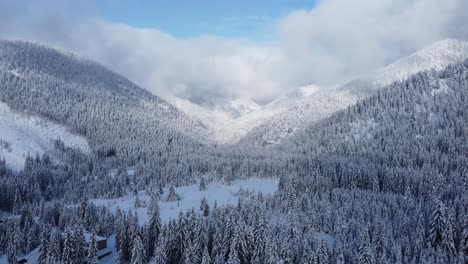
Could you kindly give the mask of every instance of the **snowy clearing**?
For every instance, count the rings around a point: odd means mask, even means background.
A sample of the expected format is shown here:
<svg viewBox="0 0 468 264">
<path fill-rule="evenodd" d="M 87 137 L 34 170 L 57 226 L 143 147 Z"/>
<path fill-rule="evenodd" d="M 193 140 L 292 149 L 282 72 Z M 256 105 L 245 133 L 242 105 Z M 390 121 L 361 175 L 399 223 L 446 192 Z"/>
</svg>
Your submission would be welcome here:
<svg viewBox="0 0 468 264">
<path fill-rule="evenodd" d="M 68 131 L 66 127 L 38 117 L 29 117 L 13 112 L 5 103 L 0 103 L 0 141 L 3 142 L 0 146 L 0 157 L 4 157 L 8 166 L 14 170 L 21 170 L 24 166 L 25 160 L 29 153 L 31 155 L 47 153 L 53 150 L 53 141 L 59 139 L 63 141 L 65 146 L 79 149 L 87 154 L 91 150 L 85 138 L 74 134 Z"/>
<path fill-rule="evenodd" d="M 180 212 L 185 212 L 194 207 L 198 212 L 201 201 L 205 196 L 211 209 L 216 202 L 218 206 L 223 206 L 237 204 L 238 200 L 238 193 L 241 189 L 256 192 L 260 192 L 263 194 L 272 194 L 277 191 L 278 185 L 278 181 L 273 179 L 248 179 L 235 181 L 230 185 L 214 182 L 207 184 L 207 188 L 204 192 L 199 190 L 199 184 L 175 188 L 177 193 L 181 199 L 180 201 L 166 202 L 165 199 L 168 193 L 168 188 L 164 188 L 164 193 L 161 197 L 159 204 L 162 222 L 167 222 L 171 219 L 176 219 Z M 135 203 L 136 197 L 130 192 L 124 197 L 117 199 L 95 199 L 90 201 L 97 206 L 105 206 L 115 213 L 119 207 L 122 211 L 135 211 Z M 140 207 L 136 210 L 140 224 L 146 223 L 148 219 L 147 210 L 147 205 L 149 204 L 150 198 L 143 190 L 138 193 L 140 200 L 144 207 Z"/>
</svg>

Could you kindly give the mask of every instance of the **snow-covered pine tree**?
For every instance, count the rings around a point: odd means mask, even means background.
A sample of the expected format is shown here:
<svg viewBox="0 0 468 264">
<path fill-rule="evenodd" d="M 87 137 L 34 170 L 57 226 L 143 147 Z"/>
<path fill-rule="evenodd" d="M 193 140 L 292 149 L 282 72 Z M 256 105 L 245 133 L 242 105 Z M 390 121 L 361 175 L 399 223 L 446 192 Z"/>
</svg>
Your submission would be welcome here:
<svg viewBox="0 0 468 264">
<path fill-rule="evenodd" d="M 121 264 L 125 263 L 124 257 L 123 250 L 121 247 L 117 252 L 116 256 L 115 257 L 115 264 Z"/>
<path fill-rule="evenodd" d="M 203 176 L 200 180 L 199 187 L 199 191 L 205 191 L 207 187 L 206 184 L 205 176 L 204 178 Z"/>
<path fill-rule="evenodd" d="M 168 195 L 166 199 L 166 201 L 179 201 L 180 199 L 179 195 L 176 193 L 175 188 L 173 184 L 172 183 L 169 189 L 168 194 Z"/>
<path fill-rule="evenodd" d="M 375 245 L 376 259 L 378 259 L 378 260 L 384 257 L 385 251 L 385 247 L 384 236 L 383 231 L 384 233 L 383 227 L 384 229 L 382 221 L 379 216 L 376 221 L 377 223 L 375 233 L 376 231 L 375 238 Z"/>
<path fill-rule="evenodd" d="M 466 213 L 464 217 L 463 228 L 462 232 L 462 236 L 460 246 L 462 253 L 465 253 L 463 254 L 468 255 L 468 213 Z"/>
<path fill-rule="evenodd" d="M 433 248 L 437 249 L 443 240 L 444 229 L 446 228 L 446 217 L 445 219 L 446 210 L 445 206 L 442 202 L 438 200 L 432 212 L 429 224 L 428 235 L 428 245 Z"/>
<path fill-rule="evenodd" d="M 158 240 L 161 230 L 161 225 L 160 210 L 158 202 L 158 197 L 154 195 L 151 196 L 150 204 L 148 212 L 149 216 L 149 220 L 147 225 L 146 236 L 146 248 L 149 256 L 152 257 L 155 252 L 155 245 Z"/>
<path fill-rule="evenodd" d="M 269 264 L 273 264 L 280 263 L 280 259 L 278 251 L 278 247 L 276 241 L 272 238 L 271 238 L 267 240 L 265 253 L 266 255 L 266 263 Z"/>
<path fill-rule="evenodd" d="M 84 238 L 83 228 L 78 226 L 74 228 L 73 237 L 73 244 L 76 254 L 75 256 L 74 254 L 74 259 L 75 263 L 84 263 L 86 260 L 86 254 L 87 256 L 85 237 Z"/>
<path fill-rule="evenodd" d="M 208 216 L 210 211 L 208 202 L 206 198 L 207 197 L 203 197 L 203 198 L 200 203 L 200 211 L 202 212 L 203 216 L 207 217 Z"/>
<path fill-rule="evenodd" d="M 135 192 L 135 199 L 134 206 L 135 208 L 139 208 L 143 205 L 142 204 L 140 200 L 138 192 Z"/>
<path fill-rule="evenodd" d="M 238 245 L 238 241 L 237 234 L 235 234 L 231 242 L 228 259 L 227 264 L 240 264 L 241 262 L 239 258 Z"/>
<path fill-rule="evenodd" d="M 143 244 L 142 240 L 139 234 L 138 234 L 134 236 L 131 258 L 131 264 L 145 264 L 147 259 L 144 245 Z"/>
<path fill-rule="evenodd" d="M 318 248 L 318 253 L 317 257 L 320 264 L 329 264 L 330 262 L 330 258 L 328 250 L 328 248 L 323 240 L 321 240 L 320 243 L 319 250 Z"/>
<path fill-rule="evenodd" d="M 224 260 L 227 260 L 229 255 L 230 249 L 232 242 L 232 238 L 234 234 L 233 217 L 232 215 L 227 215 L 226 218 L 227 218 L 225 223 L 222 241 L 222 245 L 220 253 L 224 256 Z"/>
<path fill-rule="evenodd" d="M 203 252 L 201 264 L 209 264 L 211 263 L 211 259 L 208 251 L 208 247 L 209 246 L 205 245 Z"/>
<path fill-rule="evenodd" d="M 48 264 L 49 262 L 48 258 L 51 254 L 50 249 L 50 239 L 49 230 L 44 230 L 41 235 L 41 242 L 39 250 L 39 256 L 37 260 L 37 263 L 40 264 Z"/>
<path fill-rule="evenodd" d="M 256 219 L 255 228 L 253 233 L 254 239 L 253 256 L 252 258 L 255 263 L 264 263 L 265 259 L 266 241 L 267 237 L 266 236 L 267 226 L 264 215 L 262 211 L 260 211 L 257 215 Z"/>
<path fill-rule="evenodd" d="M 343 252 L 340 251 L 338 255 L 336 260 L 336 264 L 345 264 L 345 258 Z"/>
<path fill-rule="evenodd" d="M 361 235 L 361 243 L 358 250 L 359 256 L 359 263 L 362 264 L 374 264 L 375 262 L 373 253 L 370 240 L 368 224 L 364 229 Z"/>
<path fill-rule="evenodd" d="M 454 234 L 453 225 L 455 224 L 454 213 L 450 210 L 448 210 L 447 215 L 446 227 L 444 228 L 443 233 L 443 242 L 444 248 L 446 253 L 450 259 L 454 258 L 457 254 L 458 253 L 456 247 L 454 238 Z"/>
<path fill-rule="evenodd" d="M 153 262 L 156 264 L 161 263 L 167 263 L 168 259 L 167 254 L 167 237 L 164 235 L 160 235 L 156 243 Z"/>
<path fill-rule="evenodd" d="M 61 258 L 61 235 L 60 231 L 56 228 L 53 228 L 53 229 L 50 236 L 49 248 L 47 256 L 47 262 L 45 263 L 54 264 L 60 264 Z"/>
<path fill-rule="evenodd" d="M 75 253 L 75 246 L 73 240 L 73 233 L 71 229 L 67 228 L 65 231 L 64 237 L 64 241 L 62 255 L 61 259 L 62 263 L 70 264 L 75 263 L 74 260 L 76 254 Z"/>
</svg>

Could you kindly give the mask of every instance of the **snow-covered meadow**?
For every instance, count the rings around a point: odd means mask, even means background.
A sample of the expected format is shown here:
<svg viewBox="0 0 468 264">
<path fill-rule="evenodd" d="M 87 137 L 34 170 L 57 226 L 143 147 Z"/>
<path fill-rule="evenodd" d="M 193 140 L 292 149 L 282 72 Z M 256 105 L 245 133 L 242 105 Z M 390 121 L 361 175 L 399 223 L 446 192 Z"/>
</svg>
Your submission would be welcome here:
<svg viewBox="0 0 468 264">
<path fill-rule="evenodd" d="M 9 167 L 15 170 L 21 170 L 24 166 L 25 159 L 29 155 L 33 156 L 37 153 L 42 154 L 53 150 L 53 141 L 59 139 L 63 141 L 65 146 L 79 149 L 84 152 L 89 152 L 90 148 L 86 139 L 82 137 L 69 132 L 66 127 L 38 117 L 22 115 L 14 112 L 5 104 L 0 102 L 0 139 L 2 143 L 0 146 L 0 157 L 4 157 Z"/>
<path fill-rule="evenodd" d="M 205 196 L 211 209 L 216 204 L 219 206 L 233 205 L 237 204 L 239 198 L 238 194 L 240 190 L 255 192 L 259 192 L 263 194 L 272 194 L 277 191 L 278 185 L 278 181 L 274 179 L 249 179 L 245 180 L 237 180 L 228 185 L 216 182 L 211 182 L 206 185 L 206 190 L 200 192 L 198 183 L 193 185 L 179 187 L 175 188 L 176 193 L 180 196 L 180 201 L 165 201 L 168 194 L 168 188 L 165 188 L 159 203 L 162 222 L 167 222 L 171 219 L 176 219 L 180 212 L 185 212 L 193 208 L 198 211 L 201 201 Z M 141 201 L 142 207 L 135 208 L 135 203 L 136 197 L 131 191 L 124 197 L 116 199 L 95 199 L 90 201 L 97 206 L 107 206 L 112 212 L 116 212 L 118 208 L 125 212 L 131 211 L 137 213 L 141 225 L 148 221 L 147 206 L 151 198 L 143 191 L 138 191 L 138 199 Z"/>
</svg>

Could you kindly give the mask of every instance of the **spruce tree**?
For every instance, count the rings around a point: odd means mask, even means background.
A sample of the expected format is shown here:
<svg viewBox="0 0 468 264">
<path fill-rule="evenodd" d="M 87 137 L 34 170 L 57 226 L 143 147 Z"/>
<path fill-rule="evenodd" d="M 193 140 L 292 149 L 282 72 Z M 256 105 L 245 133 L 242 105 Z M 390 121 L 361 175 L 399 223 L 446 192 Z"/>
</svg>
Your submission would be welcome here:
<svg viewBox="0 0 468 264">
<path fill-rule="evenodd" d="M 374 264 L 375 262 L 374 258 L 370 241 L 369 232 L 367 225 L 361 235 L 361 243 L 359 247 L 358 254 L 359 252 L 359 263 L 362 264 Z"/>
<path fill-rule="evenodd" d="M 208 216 L 210 211 L 209 209 L 209 205 L 207 200 L 204 196 L 200 203 L 200 210 L 202 213 L 204 217 L 207 217 Z"/>
<path fill-rule="evenodd" d="M 75 253 L 75 246 L 73 242 L 73 236 L 71 228 L 67 228 L 64 235 L 64 239 L 63 250 L 61 259 L 62 263 L 66 264 L 70 264 L 75 263 L 74 260 L 76 254 Z"/>
<path fill-rule="evenodd" d="M 328 264 L 330 263 L 330 259 L 328 249 L 324 241 L 322 240 L 321 240 L 318 252 L 318 256 L 317 257 L 319 261 L 320 264 Z"/>
<path fill-rule="evenodd" d="M 446 221 L 445 214 L 446 210 L 444 205 L 441 201 L 437 201 L 434 209 L 432 212 L 430 221 L 429 225 L 428 236 L 428 245 L 433 248 L 437 249 L 440 244 L 442 243 L 443 239 L 444 230 L 446 227 Z"/>
<path fill-rule="evenodd" d="M 39 250 L 40 253 L 39 254 L 38 261 L 37 259 L 38 264 L 45 264 L 49 263 L 49 262 L 48 258 L 51 253 L 50 250 L 50 237 L 48 233 L 46 233 L 47 231 L 41 235 L 41 244 Z"/>
<path fill-rule="evenodd" d="M 56 228 L 54 228 L 50 236 L 50 240 L 48 253 L 47 258 L 47 263 L 52 264 L 59 264 L 61 259 L 61 235 L 60 231 Z"/>
<path fill-rule="evenodd" d="M 166 263 L 168 262 L 167 249 L 167 239 L 165 235 L 161 235 L 158 239 L 157 244 L 155 247 L 154 258 L 154 263 Z"/>
<path fill-rule="evenodd" d="M 211 263 L 211 259 L 208 251 L 208 247 L 207 244 L 204 248 L 203 253 L 201 264 L 209 264 Z"/>
<path fill-rule="evenodd" d="M 134 238 L 133 243 L 131 258 L 131 264 L 145 264 L 146 262 L 146 255 L 145 248 L 142 241 L 141 237 L 137 234 Z"/>
<path fill-rule="evenodd" d="M 155 245 L 159 237 L 161 230 L 161 225 L 160 210 L 157 197 L 153 195 L 151 198 L 150 205 L 151 210 L 148 211 L 149 216 L 149 220 L 147 225 L 146 236 L 147 237 L 146 241 L 147 245 L 146 244 L 147 251 L 149 256 L 153 256 L 153 255 L 155 251 Z"/>
<path fill-rule="evenodd" d="M 461 252 L 466 255 L 468 255 L 468 213 L 466 213 L 464 219 L 462 230 L 461 242 L 460 243 Z"/>
<path fill-rule="evenodd" d="M 76 227 L 74 228 L 73 237 L 73 243 L 75 251 L 74 259 L 75 263 L 84 263 L 86 259 L 87 252 L 86 251 L 86 243 L 85 238 L 83 232 L 83 228 L 81 227 Z"/>
<path fill-rule="evenodd" d="M 237 235 L 234 235 L 234 236 L 231 242 L 228 259 L 227 264 L 240 264 L 241 262 L 239 258 L 238 245 L 238 240 Z"/>
</svg>

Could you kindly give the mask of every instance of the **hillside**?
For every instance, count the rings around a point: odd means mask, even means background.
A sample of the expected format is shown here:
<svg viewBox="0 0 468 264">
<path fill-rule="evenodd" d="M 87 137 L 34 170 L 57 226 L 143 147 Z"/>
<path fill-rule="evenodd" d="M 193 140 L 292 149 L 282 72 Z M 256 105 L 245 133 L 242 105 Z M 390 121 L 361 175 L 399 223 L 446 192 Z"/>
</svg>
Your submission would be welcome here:
<svg viewBox="0 0 468 264">
<path fill-rule="evenodd" d="M 121 76 L 108 70 L 94 62 L 55 50 L 31 43 L 2 41 L 0 45 L 0 101 L 9 106 L 12 110 L 39 116 L 65 126 L 72 132 L 86 138 L 93 152 L 97 157 L 123 160 L 130 164 L 151 162 L 155 165 L 168 163 L 175 156 L 188 156 L 202 145 L 209 141 L 206 129 L 167 102 L 137 86 Z"/>
<path fill-rule="evenodd" d="M 445 192 L 442 187 L 451 183 L 459 192 L 466 181 L 468 142 L 468 133 L 468 60 L 463 63 L 453 65 L 440 72 L 433 71 L 420 73 L 412 76 L 405 81 L 395 83 L 382 89 L 372 96 L 343 111 L 339 111 L 330 117 L 309 126 L 303 131 L 278 146 L 281 153 L 288 153 L 296 158 L 296 167 L 303 167 L 313 171 L 309 166 L 321 167 L 321 174 L 339 187 L 347 188 L 351 186 L 366 189 L 378 189 L 382 191 L 403 194 L 408 187 L 415 193 L 429 195 L 434 192 L 439 194 Z M 324 170 L 327 166 L 331 170 Z"/>
<path fill-rule="evenodd" d="M 265 107 L 265 109 L 282 109 L 279 113 L 255 127 L 241 140 L 249 144 L 258 144 L 269 145 L 278 143 L 283 139 L 291 136 L 304 129 L 309 125 L 328 117 L 336 111 L 344 109 L 373 94 L 382 88 L 394 82 L 404 80 L 415 73 L 431 70 L 441 70 L 449 65 L 459 63 L 468 57 L 468 42 L 450 39 L 437 42 L 430 46 L 373 72 L 340 86 L 333 88 L 320 87 L 309 93 L 304 93 L 302 87 L 296 92 L 274 101 Z"/>
</svg>

